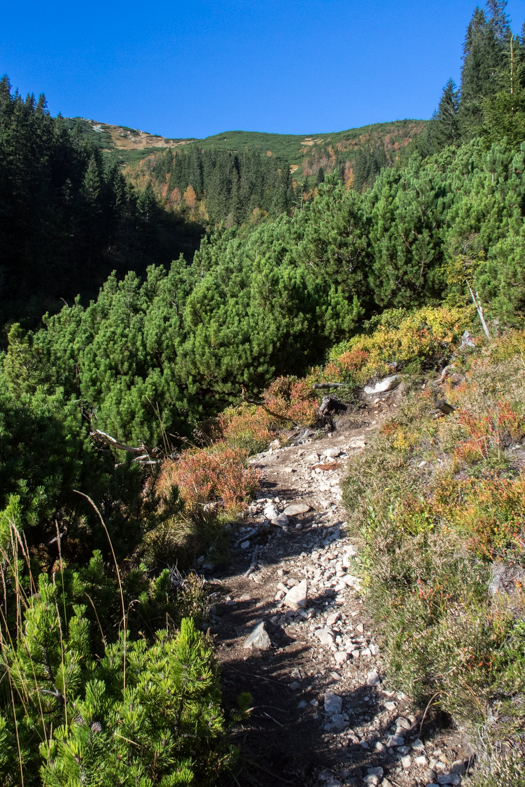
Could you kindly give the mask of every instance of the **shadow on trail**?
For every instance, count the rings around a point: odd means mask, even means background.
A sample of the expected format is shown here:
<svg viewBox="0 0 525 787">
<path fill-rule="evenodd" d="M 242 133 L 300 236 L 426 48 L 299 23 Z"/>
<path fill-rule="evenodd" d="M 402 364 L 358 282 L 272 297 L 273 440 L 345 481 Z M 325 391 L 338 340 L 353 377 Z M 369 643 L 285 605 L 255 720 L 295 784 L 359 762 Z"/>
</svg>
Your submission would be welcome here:
<svg viewBox="0 0 525 787">
<path fill-rule="evenodd" d="M 276 577 L 264 579 L 264 573 L 278 565 L 289 570 L 290 576 L 299 578 L 294 559 L 338 542 L 344 535 L 334 511 L 292 517 L 287 532 L 274 526 L 250 540 L 250 548 L 233 550 L 232 563 L 214 572 L 225 593 L 229 592 L 229 581 L 235 582 L 235 598 L 219 601 L 211 618 L 211 626 L 223 672 L 223 691 L 226 705 L 235 709 L 240 693 L 249 692 L 253 698 L 251 716 L 232 730 L 232 741 L 240 747 L 241 755 L 237 768 L 226 780 L 227 785 L 275 786 L 281 784 L 309 787 L 316 785 L 361 785 L 370 768 L 383 767 L 385 778 L 409 749 L 388 749 L 382 744 L 394 731 L 391 724 L 378 721 L 388 699 L 379 686 L 372 688 L 365 683 L 349 688 L 339 671 L 331 666 L 330 651 L 316 661 L 312 656 L 313 632 L 293 624 L 304 618 L 313 622 L 328 612 L 342 610 L 347 603 L 331 588 L 316 588 L 311 585 L 306 610 L 298 616 L 274 600 Z M 267 651 L 244 650 L 242 645 L 255 624 L 263 620 L 273 646 Z M 324 695 L 329 690 L 342 698 L 341 714 L 334 720 L 324 711 Z M 422 730 L 418 726 L 407 733 L 407 746 L 417 737 L 431 738 L 436 728 L 429 716 Z M 262 580 L 242 576 L 250 566 L 253 550 L 257 545 L 262 566 Z M 279 499 L 285 501 L 297 497 L 297 491 L 279 487 Z M 353 595 L 352 606 L 371 627 L 359 598 Z M 366 661 L 360 663 L 361 673 L 372 667 Z M 393 784 L 413 784 L 394 778 Z M 271 487 L 267 483 L 263 489 L 263 495 Z"/>
</svg>

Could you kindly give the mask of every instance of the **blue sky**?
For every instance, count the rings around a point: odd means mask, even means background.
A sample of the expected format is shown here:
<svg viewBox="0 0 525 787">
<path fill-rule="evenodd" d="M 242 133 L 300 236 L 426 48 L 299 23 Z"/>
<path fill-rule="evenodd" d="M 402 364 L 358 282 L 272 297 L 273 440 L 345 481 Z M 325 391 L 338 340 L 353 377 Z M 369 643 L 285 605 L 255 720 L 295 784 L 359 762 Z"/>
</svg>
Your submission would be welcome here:
<svg viewBox="0 0 525 787">
<path fill-rule="evenodd" d="M 0 35 L 0 73 L 8 73 L 13 86 L 23 92 L 46 93 L 51 113 L 91 118 L 173 137 L 202 137 L 228 130 L 252 130 L 296 134 L 337 131 L 376 122 L 405 118 L 428 118 L 436 107 L 443 85 L 450 75 L 459 83 L 462 47 L 466 28 L 475 6 L 474 0 L 450 0 L 401 3 L 388 0 L 192 0 L 157 0 L 67 3 L 60 0 L 11 2 L 3 5 Z M 507 9 L 516 33 L 525 19 L 525 0 L 510 0 Z"/>
</svg>

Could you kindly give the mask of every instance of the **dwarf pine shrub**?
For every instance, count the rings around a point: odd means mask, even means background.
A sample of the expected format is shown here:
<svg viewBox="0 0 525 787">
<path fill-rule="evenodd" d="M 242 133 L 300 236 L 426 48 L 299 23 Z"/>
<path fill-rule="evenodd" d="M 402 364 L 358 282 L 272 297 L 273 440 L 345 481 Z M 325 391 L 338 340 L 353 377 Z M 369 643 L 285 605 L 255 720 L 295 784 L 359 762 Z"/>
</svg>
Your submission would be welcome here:
<svg viewBox="0 0 525 787">
<path fill-rule="evenodd" d="M 217 670 L 208 641 L 189 618 L 182 620 L 179 632 L 158 630 L 150 643 L 143 637 L 131 641 L 125 629 L 113 644 L 101 643 L 94 647 L 85 605 L 74 606 L 71 616 L 64 614 L 57 585 L 41 574 L 37 593 L 28 601 L 17 640 L 11 643 L 2 630 L 0 713 L 0 739 L 3 743 L 0 770 L 2 785 L 25 783 L 29 787 L 65 787 L 73 784 L 108 785 L 203 785 L 210 785 L 232 757 L 224 738 L 225 722 L 221 707 Z"/>
</svg>

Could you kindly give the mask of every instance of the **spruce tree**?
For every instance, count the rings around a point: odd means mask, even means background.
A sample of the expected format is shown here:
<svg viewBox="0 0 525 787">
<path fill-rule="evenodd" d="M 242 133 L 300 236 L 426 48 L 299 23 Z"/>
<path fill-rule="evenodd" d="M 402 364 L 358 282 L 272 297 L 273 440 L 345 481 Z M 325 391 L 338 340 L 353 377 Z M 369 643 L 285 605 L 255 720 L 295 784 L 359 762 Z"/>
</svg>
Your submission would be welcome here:
<svg viewBox="0 0 525 787">
<path fill-rule="evenodd" d="M 459 93 L 453 80 L 449 79 L 444 87 L 442 96 L 439 103 L 438 109 L 433 118 L 433 127 L 432 131 L 433 137 L 434 147 L 438 150 L 448 145 L 455 144 L 459 141 L 460 137 L 459 112 Z"/>
</svg>

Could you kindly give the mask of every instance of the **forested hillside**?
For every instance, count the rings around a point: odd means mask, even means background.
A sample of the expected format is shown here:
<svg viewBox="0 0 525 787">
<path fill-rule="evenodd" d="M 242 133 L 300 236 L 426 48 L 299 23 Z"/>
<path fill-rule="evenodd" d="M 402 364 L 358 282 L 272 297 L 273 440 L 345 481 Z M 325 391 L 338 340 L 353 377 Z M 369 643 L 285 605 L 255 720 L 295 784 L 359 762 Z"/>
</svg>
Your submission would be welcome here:
<svg viewBox="0 0 525 787">
<path fill-rule="evenodd" d="M 212 785 L 235 758 L 225 733 L 251 703 L 245 695 L 229 716 L 221 705 L 218 674 L 205 630 L 205 593 L 198 577 L 181 575 L 202 555 L 224 551 L 230 529 L 258 483 L 247 454 L 265 447 L 283 425 L 313 424 L 320 398 L 311 383 L 341 381 L 350 397 L 366 382 L 396 367 L 420 391 L 453 359 L 475 382 L 447 392 L 459 410 L 456 432 L 424 424 L 423 405 L 411 401 L 362 469 L 378 480 L 370 492 L 356 472 L 347 481 L 347 502 L 369 548 L 365 571 L 389 564 L 394 629 L 382 620 L 394 675 L 424 705 L 438 699 L 446 713 L 458 714 L 454 662 L 466 647 L 485 649 L 474 673 L 460 672 L 463 696 L 495 686 L 476 723 L 504 696 L 523 720 L 524 674 L 508 669 L 509 651 L 523 659 L 523 600 L 497 617 L 480 589 L 496 559 L 523 567 L 522 475 L 503 453 L 523 437 L 518 391 L 501 417 L 494 387 L 483 388 L 478 375 L 501 373 L 497 363 L 513 359 L 507 370 L 520 375 L 525 313 L 525 37 L 512 35 L 503 0 L 489 0 L 486 10 L 476 9 L 466 35 L 460 88 L 447 81 L 435 115 L 423 128 L 409 120 L 389 131 L 368 128 L 362 149 L 351 136 L 307 145 L 301 179 L 290 171 L 290 161 L 240 144 L 235 150 L 191 143 L 145 160 L 137 188 L 81 127 L 50 116 L 43 101 L 12 94 L 7 77 L 0 83 L 0 316 L 7 343 L 0 370 L 0 675 L 0 775 L 5 785 Z M 466 645 L 456 631 L 453 648 L 441 647 L 438 675 L 432 666 L 432 634 L 465 610 L 482 622 Z M 462 360 L 458 342 L 467 327 L 472 349 L 497 336 L 503 344 L 485 350 L 492 366 Z M 433 551 L 444 532 L 455 585 L 449 597 Z M 416 470 L 429 462 L 451 469 L 448 487 L 434 474 L 424 490 Z M 407 491 L 387 474 L 385 456 L 411 485 L 402 520 L 392 513 Z M 474 539 L 454 542 L 468 500 Z M 485 540 L 475 527 L 477 493 L 491 532 Z M 372 600 L 379 619 L 390 596 L 386 579 Z M 411 639 L 421 623 L 420 649 L 399 645 L 406 627 Z M 493 511 L 496 499 L 506 500 L 504 525 Z M 486 631 L 499 657 L 486 657 Z M 399 554 L 415 549 L 414 568 Z M 394 602 L 411 605 L 405 621 Z M 418 664 L 426 677 L 418 682 L 412 675 Z M 390 540 L 378 544 L 381 527 Z M 477 314 L 486 319 L 486 338 Z"/>
<path fill-rule="evenodd" d="M 20 319 L 33 326 L 47 310 L 55 311 L 78 294 L 94 298 L 100 286 L 112 270 L 142 272 L 153 262 L 167 264 L 183 252 L 189 261 L 202 236 L 202 231 L 197 224 L 186 225 L 181 218 L 160 209 L 151 188 L 138 192 L 123 176 L 117 164 L 107 164 L 99 147 L 73 130 L 72 134 L 62 117 L 52 118 L 46 108 L 45 98 L 23 97 L 12 93 L 8 79 L 4 77 L 0 83 L 0 230 L 1 278 L 0 321 L 2 325 Z"/>
</svg>

